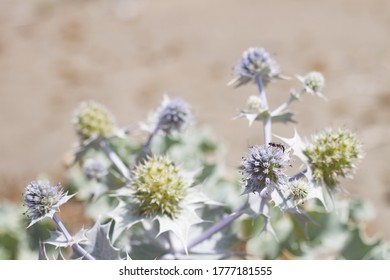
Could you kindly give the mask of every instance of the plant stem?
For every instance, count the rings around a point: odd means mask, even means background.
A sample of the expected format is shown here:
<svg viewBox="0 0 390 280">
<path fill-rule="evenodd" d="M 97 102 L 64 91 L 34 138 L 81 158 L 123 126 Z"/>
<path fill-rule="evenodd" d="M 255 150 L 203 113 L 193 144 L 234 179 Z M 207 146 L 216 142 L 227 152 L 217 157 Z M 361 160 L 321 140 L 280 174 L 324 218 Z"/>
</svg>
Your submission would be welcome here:
<svg viewBox="0 0 390 280">
<path fill-rule="evenodd" d="M 272 116 L 277 115 L 283 111 L 288 108 L 288 107 L 292 102 L 296 100 L 296 98 L 294 98 L 294 97 L 290 95 L 289 100 L 282 104 L 271 113 Z"/>
<path fill-rule="evenodd" d="M 220 231 L 224 228 L 228 226 L 228 225 L 239 217 L 244 213 L 242 210 L 245 207 L 241 207 L 241 209 L 224 218 L 224 219 L 215 224 L 205 231 L 199 236 L 193 240 L 188 244 L 187 249 L 188 250 L 192 248 L 211 237 L 211 236 Z M 185 250 L 183 248 L 182 250 L 177 253 L 179 254 L 185 254 Z"/>
<path fill-rule="evenodd" d="M 57 227 L 64 235 L 68 243 L 72 242 L 72 237 L 61 221 L 55 213 L 53 216 L 54 223 L 55 222 L 57 226 Z M 83 259 L 90 260 L 94 260 L 96 259 L 92 256 L 83 248 L 79 245 L 79 244 L 75 243 L 71 245 L 74 251 L 78 253 Z"/>
<path fill-rule="evenodd" d="M 137 157 L 136 162 L 138 162 L 140 161 L 147 156 L 150 152 L 150 148 L 151 142 L 159 130 L 160 128 L 158 124 L 153 131 L 150 134 L 147 140 L 143 146 L 141 151 L 139 153 Z"/>
<path fill-rule="evenodd" d="M 130 180 L 130 174 L 129 170 L 123 162 L 118 156 L 112 149 L 107 142 L 106 139 L 102 139 L 99 143 L 100 146 L 104 152 L 115 166 L 119 171 L 122 175 L 124 177 L 128 180 Z"/>
<path fill-rule="evenodd" d="M 283 111 L 287 109 L 290 104 L 295 101 L 299 100 L 299 99 L 305 92 L 305 90 L 303 89 L 298 93 L 294 92 L 294 91 L 290 93 L 290 96 L 288 100 L 282 104 L 271 113 L 271 116 L 274 116 L 279 114 Z"/>
<path fill-rule="evenodd" d="M 262 79 L 258 76 L 257 75 L 255 79 L 258 87 L 259 93 L 259 94 L 264 110 L 269 110 L 269 107 L 266 94 L 263 83 Z M 263 121 L 264 139 L 264 143 L 267 144 L 272 141 L 271 119 L 271 114 L 265 119 Z"/>
</svg>

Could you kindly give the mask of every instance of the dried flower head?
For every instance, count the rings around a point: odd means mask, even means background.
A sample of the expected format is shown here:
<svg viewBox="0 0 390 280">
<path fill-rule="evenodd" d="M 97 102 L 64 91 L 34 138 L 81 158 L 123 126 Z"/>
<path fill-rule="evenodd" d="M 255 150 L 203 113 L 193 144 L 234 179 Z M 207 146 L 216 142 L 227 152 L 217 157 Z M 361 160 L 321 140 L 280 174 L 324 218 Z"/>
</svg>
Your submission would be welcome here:
<svg viewBox="0 0 390 280">
<path fill-rule="evenodd" d="M 309 73 L 303 77 L 298 76 L 298 79 L 303 83 L 304 89 L 307 92 L 318 96 L 323 97 L 321 92 L 324 86 L 325 82 L 324 76 L 319 72 L 314 71 Z"/>
<path fill-rule="evenodd" d="M 56 211 L 58 211 L 60 206 L 69 200 L 71 197 L 64 193 L 63 189 L 60 183 L 56 185 L 52 186 L 49 182 L 45 181 L 32 181 L 26 188 L 24 195 L 24 203 L 28 208 L 25 213 L 27 217 L 31 220 L 30 226 L 46 217 L 52 217 Z"/>
<path fill-rule="evenodd" d="M 132 186 L 134 190 L 134 197 L 137 203 L 137 210 L 141 215 L 146 216 L 165 215 L 173 219 L 180 213 L 180 205 L 187 193 L 188 181 L 182 174 L 180 169 L 170 160 L 166 157 L 149 157 L 146 161 L 138 165 L 133 172 L 133 177 Z"/>
<path fill-rule="evenodd" d="M 273 79 L 280 76 L 280 71 L 279 67 L 273 58 L 269 54 L 264 48 L 253 47 L 248 49 L 244 52 L 240 61 L 235 67 L 234 70 L 236 77 L 230 81 L 228 85 L 233 85 L 234 83 L 237 87 L 245 84 L 256 78 L 260 78 L 265 85 Z"/>
<path fill-rule="evenodd" d="M 337 176 L 346 177 L 351 175 L 356 168 L 355 163 L 362 158 L 361 146 L 356 137 L 356 135 L 349 131 L 344 129 L 340 129 L 336 131 L 330 129 L 314 136 L 311 144 L 307 145 L 303 152 L 307 158 L 311 169 L 312 169 L 314 178 L 318 180 L 323 180 L 326 185 L 331 188 L 334 188 L 338 183 Z"/>
<path fill-rule="evenodd" d="M 244 177 L 245 187 L 243 194 L 254 192 L 261 192 L 265 187 L 278 188 L 287 184 L 288 180 L 287 176 L 285 173 L 285 168 L 290 165 L 291 161 L 289 152 L 270 145 L 263 145 L 250 147 L 249 153 L 242 159 L 242 173 Z"/>
<path fill-rule="evenodd" d="M 112 135 L 115 129 L 115 122 L 113 117 L 111 114 L 104 106 L 93 101 L 86 102 L 82 102 L 79 106 L 74 113 L 73 121 L 76 131 L 79 136 L 81 140 L 85 140 L 89 139 L 93 137 L 103 136 L 107 137 Z"/>
<path fill-rule="evenodd" d="M 170 99 L 166 96 L 157 112 L 156 116 L 156 120 L 158 128 L 165 132 L 166 134 L 170 134 L 175 131 L 178 132 L 182 132 L 189 124 L 192 117 L 189 104 L 188 103 L 178 98 L 174 99 Z"/>
</svg>

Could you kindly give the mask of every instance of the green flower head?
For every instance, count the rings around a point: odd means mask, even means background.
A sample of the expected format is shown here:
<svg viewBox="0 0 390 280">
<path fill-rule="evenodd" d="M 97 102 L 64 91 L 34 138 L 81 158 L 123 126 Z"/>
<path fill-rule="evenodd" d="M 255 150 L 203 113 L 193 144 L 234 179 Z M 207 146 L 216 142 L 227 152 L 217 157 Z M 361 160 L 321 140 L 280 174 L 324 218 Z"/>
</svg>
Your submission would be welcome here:
<svg viewBox="0 0 390 280">
<path fill-rule="evenodd" d="M 303 152 L 306 156 L 313 173 L 314 178 L 318 180 L 323 180 L 327 187 L 334 188 L 338 183 L 338 177 L 348 177 L 356 168 L 356 162 L 362 158 L 361 146 L 356 137 L 352 132 L 342 129 L 335 131 L 329 129 L 313 137 L 313 140 L 311 144 L 307 145 Z"/>
<path fill-rule="evenodd" d="M 298 80 L 303 83 L 304 91 L 317 96 L 323 97 L 321 92 L 325 84 L 325 79 L 321 72 L 312 71 L 314 72 L 310 72 L 303 77 L 299 76 L 298 75 Z"/>
<path fill-rule="evenodd" d="M 263 107 L 261 99 L 258 95 L 252 95 L 247 99 L 247 103 L 248 111 L 252 113 L 260 113 L 263 109 Z"/>
<path fill-rule="evenodd" d="M 160 157 L 154 156 L 149 158 L 144 162 L 138 165 L 133 172 L 133 177 L 132 186 L 134 190 L 134 197 L 136 201 L 138 214 L 151 217 L 158 215 L 165 215 L 173 219 L 178 216 L 180 209 L 180 204 L 187 195 L 188 180 L 184 177 L 179 167 L 166 157 L 158 156 Z"/>
<path fill-rule="evenodd" d="M 293 199 L 297 201 L 301 201 L 308 197 L 309 191 L 309 187 L 307 183 L 302 180 L 293 180 L 289 185 L 289 190 L 291 195 Z"/>
<path fill-rule="evenodd" d="M 77 133 L 82 141 L 89 139 L 93 137 L 104 136 L 106 137 L 112 135 L 115 129 L 115 122 L 113 117 L 109 111 L 103 106 L 93 101 L 90 101 L 81 103 L 74 113 L 73 122 Z"/>
</svg>

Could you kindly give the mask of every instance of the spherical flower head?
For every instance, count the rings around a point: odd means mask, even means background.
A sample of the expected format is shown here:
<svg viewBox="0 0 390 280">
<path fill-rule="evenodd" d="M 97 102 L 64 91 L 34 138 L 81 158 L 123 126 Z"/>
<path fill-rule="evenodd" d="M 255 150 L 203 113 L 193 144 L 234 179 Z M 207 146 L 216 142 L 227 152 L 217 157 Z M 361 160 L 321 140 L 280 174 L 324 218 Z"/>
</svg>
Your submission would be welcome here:
<svg viewBox="0 0 390 280">
<path fill-rule="evenodd" d="M 290 165 L 291 161 L 289 152 L 270 145 L 259 145 L 250 147 L 249 153 L 242 160 L 242 173 L 244 177 L 245 187 L 243 194 L 253 192 L 257 192 L 261 193 L 262 190 L 267 187 L 271 187 L 280 188 L 286 185 L 288 181 L 287 175 L 285 173 L 285 168 Z"/>
<path fill-rule="evenodd" d="M 293 181 L 289 183 L 289 190 L 291 195 L 294 200 L 299 201 L 303 201 L 308 196 L 309 192 L 309 187 L 307 183 L 305 181 L 301 180 L 293 180 Z"/>
<path fill-rule="evenodd" d="M 89 101 L 81 103 L 74 113 L 73 124 L 74 122 L 75 129 L 81 140 L 85 140 L 89 139 L 93 137 L 97 137 L 102 136 L 107 137 L 112 135 L 115 129 L 115 122 L 113 117 L 111 114 L 104 106 L 93 101 Z"/>
<path fill-rule="evenodd" d="M 264 85 L 265 85 L 273 79 L 280 76 L 280 70 L 278 65 L 276 62 L 264 48 L 253 47 L 248 49 L 244 52 L 240 61 L 235 67 L 234 70 L 236 78 L 232 80 L 229 84 L 235 84 L 238 86 L 245 84 L 257 78 L 261 79 Z"/>
<path fill-rule="evenodd" d="M 337 176 L 346 177 L 351 175 L 356 168 L 355 163 L 362 158 L 361 146 L 357 139 L 355 134 L 347 130 L 341 129 L 337 131 L 331 130 L 329 129 L 313 137 L 313 141 L 303 151 L 307 158 L 311 169 L 312 169 L 314 178 L 318 180 L 323 180 L 327 187 L 334 188 L 338 183 Z"/>
<path fill-rule="evenodd" d="M 247 105 L 249 112 L 253 113 L 257 113 L 261 112 L 263 108 L 261 98 L 257 95 L 250 95 L 247 101 Z"/>
<path fill-rule="evenodd" d="M 178 98 L 172 99 L 165 97 L 162 104 L 158 110 L 156 115 L 157 121 L 157 126 L 163 131 L 167 134 L 170 134 L 175 131 L 178 132 L 182 132 L 189 124 L 192 117 L 189 104 L 188 103 Z"/>
<path fill-rule="evenodd" d="M 324 86 L 325 82 L 324 76 L 319 72 L 314 71 L 309 73 L 303 77 L 298 77 L 299 80 L 303 83 L 305 91 L 316 95 L 321 95 L 321 92 Z"/>
<path fill-rule="evenodd" d="M 85 175 L 90 179 L 94 179 L 99 180 L 106 176 L 108 172 L 108 167 L 102 160 L 89 158 L 90 159 L 85 160 L 82 166 Z"/>
<path fill-rule="evenodd" d="M 58 211 L 60 206 L 70 199 L 71 196 L 67 196 L 64 192 L 62 187 L 60 183 L 56 185 L 52 186 L 49 182 L 45 181 L 32 181 L 26 188 L 24 195 L 24 203 L 28 208 L 25 213 L 27 217 L 32 220 L 29 226 L 46 217 L 52 217 L 56 211 Z"/>
<path fill-rule="evenodd" d="M 166 157 L 157 157 L 150 157 L 144 162 L 138 165 L 133 172 L 133 177 L 132 186 L 134 190 L 134 197 L 136 201 L 138 214 L 149 217 L 153 217 L 157 215 L 165 215 L 173 219 L 178 216 L 180 209 L 180 205 L 187 193 L 188 181 L 177 166 L 170 160 Z"/>
</svg>

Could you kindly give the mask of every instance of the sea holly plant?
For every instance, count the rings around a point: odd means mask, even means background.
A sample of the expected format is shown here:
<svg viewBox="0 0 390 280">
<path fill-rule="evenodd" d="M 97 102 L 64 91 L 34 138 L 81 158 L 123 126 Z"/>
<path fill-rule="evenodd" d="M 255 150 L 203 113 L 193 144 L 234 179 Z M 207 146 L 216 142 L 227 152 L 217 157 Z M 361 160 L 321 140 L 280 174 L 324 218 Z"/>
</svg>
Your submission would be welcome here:
<svg viewBox="0 0 390 280">
<path fill-rule="evenodd" d="M 390 257 L 389 245 L 378 239 L 369 240 L 364 233 L 365 222 L 371 218 L 369 209 L 364 202 L 340 196 L 343 178 L 351 178 L 363 156 L 361 146 L 356 134 L 346 129 L 327 129 L 311 137 L 301 137 L 296 130 L 292 139 L 272 134 L 273 125 L 280 123 L 297 126 L 291 106 L 292 102 L 304 101 L 307 94 L 325 99 L 323 74 L 313 71 L 296 78 L 300 85 L 299 91 L 293 88 L 286 94 L 286 101 L 275 107 L 268 103 L 266 89 L 276 82 L 288 80 L 275 60 L 264 48 L 248 48 L 234 69 L 234 77 L 227 85 L 237 88 L 254 84 L 257 93 L 250 96 L 238 117 L 247 119 L 252 128 L 260 130 L 263 137 L 251 145 L 243 156 L 239 170 L 228 169 L 223 162 L 223 148 L 220 141 L 201 125 L 197 124 L 189 103 L 180 98 L 164 96 L 160 105 L 153 111 L 149 120 L 143 122 L 138 129 L 121 129 L 108 109 L 94 101 L 83 102 L 74 112 L 73 122 L 78 141 L 68 168 L 65 192 L 62 186 L 43 181 L 31 182 L 23 195 L 30 230 L 45 218 L 52 218 L 58 230 L 50 231 L 50 237 L 39 242 L 39 259 L 47 259 L 213 259 L 239 258 L 246 259 L 291 259 L 304 258 L 377 259 Z M 56 213 L 63 204 L 73 198 L 84 204 L 85 214 L 93 225 L 89 230 L 84 228 L 71 235 Z"/>
</svg>

